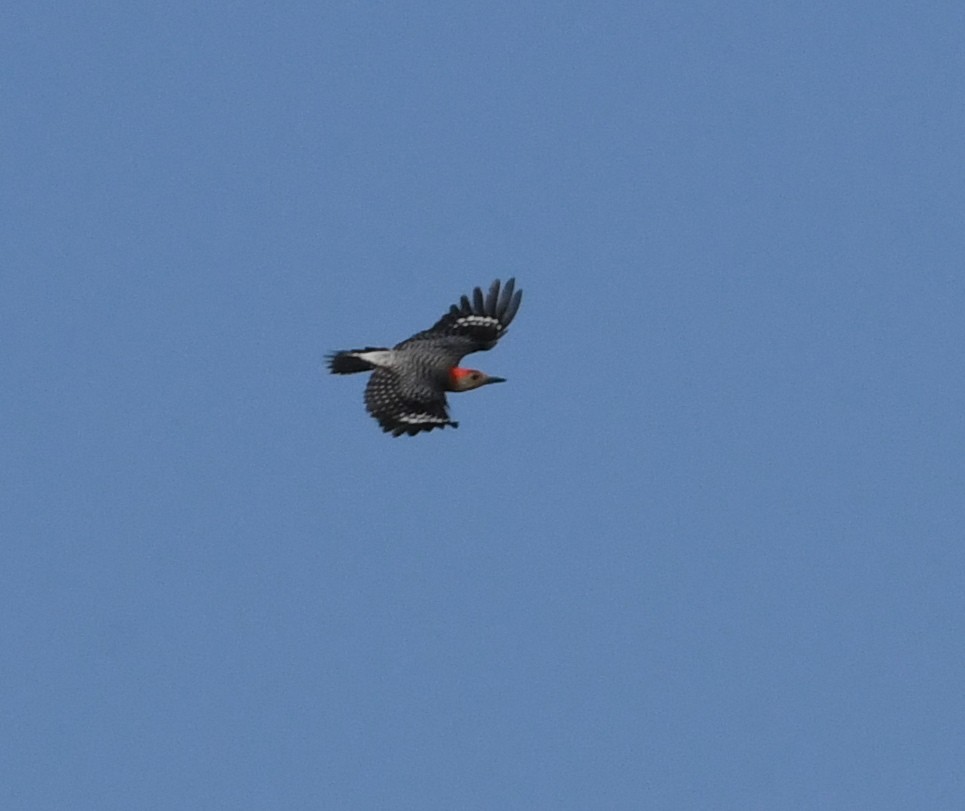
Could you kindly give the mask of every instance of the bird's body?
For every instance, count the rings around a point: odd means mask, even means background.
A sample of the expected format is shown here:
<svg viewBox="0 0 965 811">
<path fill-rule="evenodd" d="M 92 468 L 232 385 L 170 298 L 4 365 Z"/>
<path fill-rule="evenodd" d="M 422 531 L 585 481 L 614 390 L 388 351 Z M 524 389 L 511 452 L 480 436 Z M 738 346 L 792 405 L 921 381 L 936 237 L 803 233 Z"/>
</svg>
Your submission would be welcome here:
<svg viewBox="0 0 965 811">
<path fill-rule="evenodd" d="M 466 295 L 431 327 L 390 348 L 374 347 L 336 352 L 329 356 L 330 370 L 337 374 L 373 371 L 365 392 L 365 407 L 385 431 L 397 436 L 410 435 L 447 426 L 458 427 L 449 417 L 445 393 L 469 390 L 503 380 L 472 369 L 462 369 L 457 364 L 469 353 L 491 349 L 505 333 L 520 306 L 523 291 L 514 291 L 515 280 L 511 279 L 501 288 L 498 280 L 493 283 L 486 295 L 477 286 L 471 299 Z"/>
</svg>

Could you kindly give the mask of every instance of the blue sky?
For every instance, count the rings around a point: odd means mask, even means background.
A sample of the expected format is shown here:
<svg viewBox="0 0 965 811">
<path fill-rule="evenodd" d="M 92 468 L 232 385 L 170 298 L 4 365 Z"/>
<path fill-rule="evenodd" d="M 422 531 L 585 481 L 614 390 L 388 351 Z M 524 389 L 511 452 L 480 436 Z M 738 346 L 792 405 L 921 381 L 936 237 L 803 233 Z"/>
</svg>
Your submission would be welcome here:
<svg viewBox="0 0 965 811">
<path fill-rule="evenodd" d="M 664 809 L 961 808 L 965 803 L 965 383 L 961 372 L 965 332 L 965 11 L 960 3 L 189 3 L 29 3 L 5 7 L 0 28 L 2 131 L 0 330 L 3 505 L 0 509 L 0 802 L 5 808 Z M 509 337 L 471 363 L 510 382 L 450 398 L 460 429 L 395 440 L 382 434 L 361 407 L 363 379 L 325 375 L 323 355 L 336 348 L 393 343 L 434 322 L 461 293 L 515 275 L 526 295 Z"/>
</svg>

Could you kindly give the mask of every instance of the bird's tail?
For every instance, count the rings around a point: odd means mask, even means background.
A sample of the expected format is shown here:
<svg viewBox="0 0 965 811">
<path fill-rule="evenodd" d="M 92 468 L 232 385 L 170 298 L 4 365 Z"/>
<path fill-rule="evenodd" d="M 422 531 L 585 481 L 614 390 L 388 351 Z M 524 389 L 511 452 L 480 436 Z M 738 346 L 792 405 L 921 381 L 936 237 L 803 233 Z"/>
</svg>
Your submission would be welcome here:
<svg viewBox="0 0 965 811">
<path fill-rule="evenodd" d="M 384 348 L 368 347 L 367 348 L 334 352 L 327 356 L 330 371 L 335 374 L 349 374 L 374 370 L 377 364 L 363 357 L 367 353 L 388 351 Z"/>
</svg>

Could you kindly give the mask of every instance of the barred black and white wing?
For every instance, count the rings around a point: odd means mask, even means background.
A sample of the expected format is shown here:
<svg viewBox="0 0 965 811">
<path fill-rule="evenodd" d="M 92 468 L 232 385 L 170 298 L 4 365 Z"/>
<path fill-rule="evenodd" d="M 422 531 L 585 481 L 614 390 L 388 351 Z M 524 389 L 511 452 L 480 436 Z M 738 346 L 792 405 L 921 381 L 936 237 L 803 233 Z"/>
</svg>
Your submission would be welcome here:
<svg viewBox="0 0 965 811">
<path fill-rule="evenodd" d="M 515 290 L 515 279 L 509 279 L 504 285 L 495 280 L 486 294 L 477 286 L 471 296 L 465 296 L 429 329 L 420 332 L 390 349 L 379 347 L 338 351 L 328 356 L 329 369 L 336 374 L 372 373 L 365 391 L 365 407 L 385 431 L 397 436 L 412 435 L 447 426 L 458 427 L 450 418 L 446 398 L 446 391 L 464 391 L 504 380 L 475 370 L 456 368 L 462 357 L 473 352 L 491 349 L 505 333 L 519 310 L 523 292 Z"/>
<path fill-rule="evenodd" d="M 396 349 L 411 348 L 414 344 L 430 341 L 436 342 L 440 346 L 444 346 L 457 356 L 455 362 L 465 354 L 491 349 L 505 333 L 517 313 L 521 303 L 522 291 L 515 291 L 515 278 L 510 278 L 502 288 L 499 280 L 494 281 L 486 295 L 479 286 L 473 290 L 472 299 L 464 294 L 458 304 L 452 305 L 449 311 L 430 328 L 419 333 L 397 345 Z"/>
<path fill-rule="evenodd" d="M 384 432 L 390 432 L 396 437 L 406 434 L 413 436 L 421 432 L 447 426 L 458 427 L 458 422 L 450 421 L 445 393 L 428 385 L 414 386 L 411 380 L 404 381 L 394 370 L 379 367 L 372 374 L 365 390 L 365 403 L 367 411 L 378 421 Z"/>
</svg>

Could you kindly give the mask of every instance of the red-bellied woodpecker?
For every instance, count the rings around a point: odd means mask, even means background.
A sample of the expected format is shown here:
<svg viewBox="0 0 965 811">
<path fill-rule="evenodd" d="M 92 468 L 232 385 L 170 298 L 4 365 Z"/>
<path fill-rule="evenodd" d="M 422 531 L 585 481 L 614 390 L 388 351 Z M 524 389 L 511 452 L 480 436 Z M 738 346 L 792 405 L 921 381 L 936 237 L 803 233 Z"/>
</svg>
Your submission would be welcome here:
<svg viewBox="0 0 965 811">
<path fill-rule="evenodd" d="M 416 334 L 392 348 L 373 347 L 335 352 L 327 357 L 331 371 L 337 374 L 373 371 L 365 390 L 365 404 L 368 411 L 379 423 L 384 431 L 397 437 L 459 424 L 449 419 L 446 393 L 465 391 L 505 380 L 473 369 L 459 368 L 458 363 L 467 354 L 492 348 L 504 334 L 518 311 L 522 296 L 522 290 L 514 291 L 515 280 L 510 278 L 500 290 L 500 280 L 494 281 L 486 295 L 477 286 L 471 297 L 465 296 L 430 328 Z"/>
</svg>

